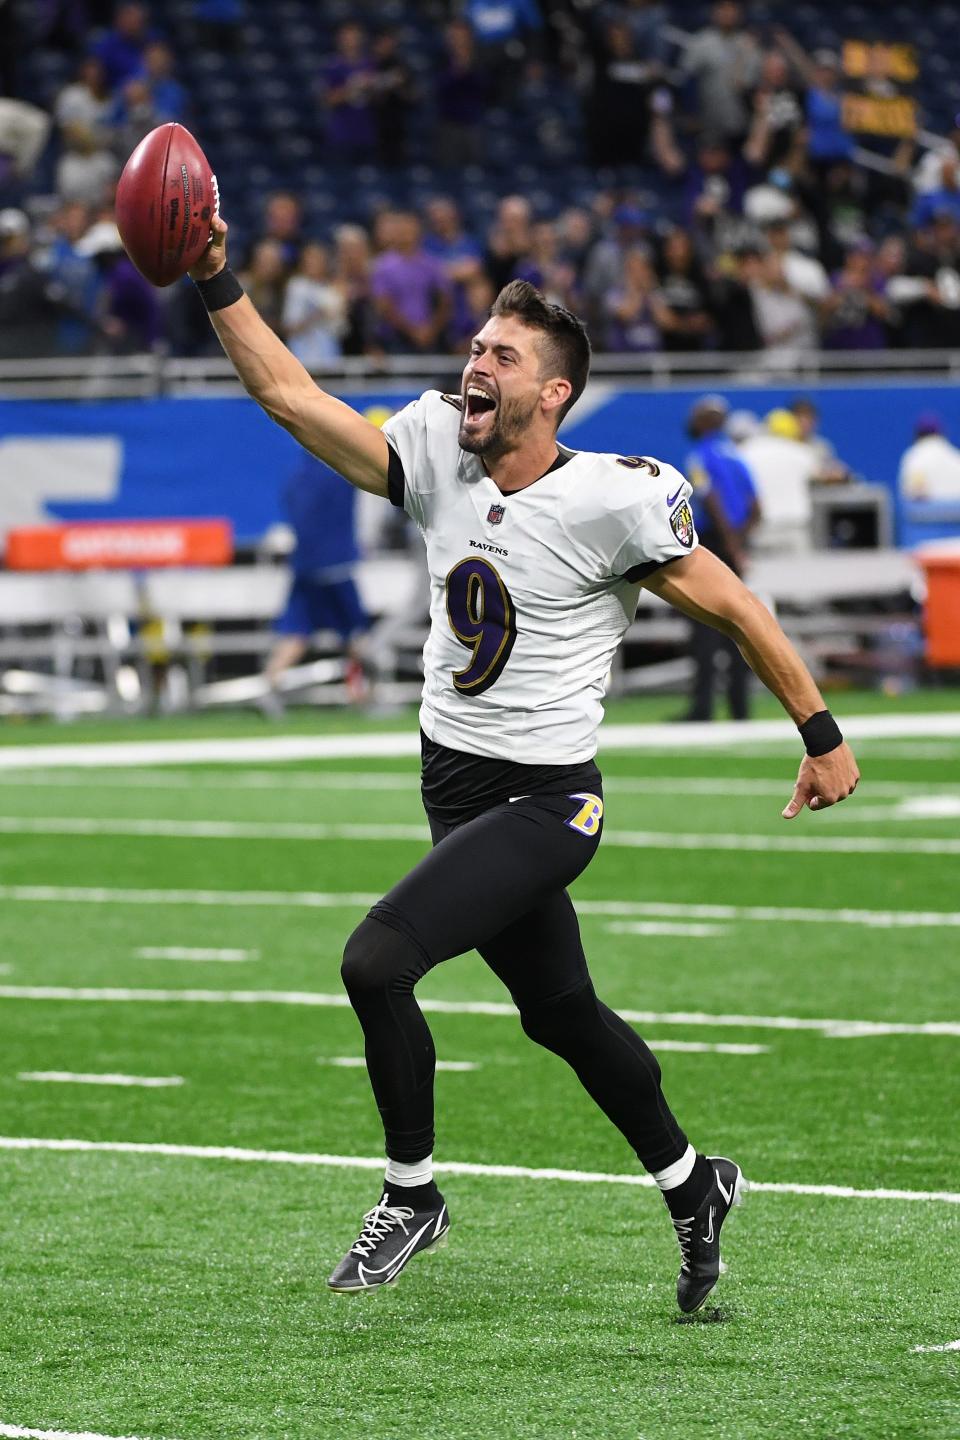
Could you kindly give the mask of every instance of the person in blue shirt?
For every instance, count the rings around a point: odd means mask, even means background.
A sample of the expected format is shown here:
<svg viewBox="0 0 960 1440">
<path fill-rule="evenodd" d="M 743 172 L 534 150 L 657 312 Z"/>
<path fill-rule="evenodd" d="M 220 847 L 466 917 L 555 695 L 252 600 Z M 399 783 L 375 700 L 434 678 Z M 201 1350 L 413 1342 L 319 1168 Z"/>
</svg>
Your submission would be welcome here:
<svg viewBox="0 0 960 1440">
<path fill-rule="evenodd" d="M 361 699 L 365 689 L 355 646 L 371 625 L 353 577 L 360 557 L 355 524 L 356 489 L 344 485 L 340 476 L 312 456 L 304 455 L 286 484 L 280 501 L 284 517 L 294 532 L 295 547 L 289 559 L 293 577 L 285 609 L 273 625 L 278 640 L 265 669 L 269 709 L 281 709 L 276 693 L 280 676 L 306 653 L 312 636 L 321 631 L 334 632 L 339 638 L 347 656 L 346 683 L 351 699 Z"/>
<path fill-rule="evenodd" d="M 720 395 L 701 396 L 688 415 L 688 432 L 695 443 L 684 468 L 693 488 L 694 517 L 700 540 L 738 575 L 743 571 L 749 534 L 759 519 L 760 513 L 756 490 L 748 467 L 723 429 L 730 407 Z M 733 641 L 720 632 L 693 621 L 691 653 L 696 665 L 688 720 L 703 721 L 713 719 L 714 693 L 719 657 L 726 656 L 725 675 L 728 702 L 732 719 L 747 719 L 749 712 L 749 667 Z"/>
</svg>

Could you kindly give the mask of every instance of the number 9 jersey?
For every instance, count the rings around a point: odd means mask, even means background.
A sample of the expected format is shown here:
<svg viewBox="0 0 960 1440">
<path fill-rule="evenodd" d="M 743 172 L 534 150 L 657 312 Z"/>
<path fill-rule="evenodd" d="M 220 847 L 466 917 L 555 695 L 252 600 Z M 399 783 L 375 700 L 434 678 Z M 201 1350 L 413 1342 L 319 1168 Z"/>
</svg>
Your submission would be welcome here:
<svg viewBox="0 0 960 1440">
<path fill-rule="evenodd" d="M 662 565 L 690 553 L 698 545 L 690 505 L 691 486 L 675 468 L 648 458 L 561 450 L 555 465 L 525 489 L 503 495 L 486 471 L 481 459 L 459 447 L 460 398 L 429 391 L 387 421 L 382 429 L 390 447 L 389 496 L 406 510 L 424 534 L 431 582 L 431 628 L 424 652 L 425 679 L 420 722 L 430 740 L 453 749 L 524 764 L 575 764 L 594 757 L 606 683 L 614 653 L 635 612 L 641 582 Z"/>
</svg>

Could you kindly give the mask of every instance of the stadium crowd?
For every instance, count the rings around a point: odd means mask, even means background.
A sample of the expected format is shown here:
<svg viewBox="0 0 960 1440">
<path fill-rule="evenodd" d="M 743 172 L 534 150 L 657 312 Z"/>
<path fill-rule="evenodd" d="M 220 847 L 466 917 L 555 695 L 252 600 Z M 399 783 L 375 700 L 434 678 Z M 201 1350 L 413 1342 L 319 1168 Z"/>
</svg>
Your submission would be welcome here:
<svg viewBox="0 0 960 1440">
<path fill-rule="evenodd" d="M 948 347 L 960 344 L 960 128 L 922 150 L 912 140 L 879 142 L 868 166 L 840 121 L 841 57 L 829 50 L 808 51 L 784 25 L 753 20 L 754 7 L 717 0 L 698 29 L 685 33 L 671 25 L 680 7 L 640 0 L 436 0 L 440 53 L 426 70 L 404 48 L 404 30 L 343 21 L 302 105 L 315 109 L 322 136 L 319 158 L 332 176 L 374 165 L 397 172 L 409 163 L 409 133 L 417 116 L 431 117 L 432 181 L 419 180 L 415 200 L 337 214 L 320 225 L 295 185 L 267 193 L 255 219 L 235 221 L 233 264 L 262 313 L 309 366 L 347 355 L 459 353 L 505 281 L 525 277 L 586 318 L 595 348 L 620 353 L 754 351 L 782 361 L 825 348 Z M 52 0 L 31 7 L 30 36 L 18 0 L 0 2 L 0 355 L 139 351 L 165 346 L 184 354 L 206 354 L 215 343 L 188 282 L 159 293 L 142 280 L 121 249 L 112 216 L 112 192 L 126 156 L 152 127 L 174 117 L 203 131 L 203 117 L 180 79 L 161 4 Z M 483 214 L 449 181 L 456 168 L 482 166 L 491 117 L 514 117 L 519 152 L 523 118 L 560 86 L 575 99 L 574 140 L 594 182 L 549 207 L 505 180 Z M 200 42 L 235 54 L 254 0 L 193 0 L 192 19 Z M 70 55 L 75 77 L 43 105 L 20 82 L 26 40 Z M 230 219 L 237 199 L 228 192 L 223 203 Z M 862 82 L 883 94 L 885 78 Z"/>
</svg>

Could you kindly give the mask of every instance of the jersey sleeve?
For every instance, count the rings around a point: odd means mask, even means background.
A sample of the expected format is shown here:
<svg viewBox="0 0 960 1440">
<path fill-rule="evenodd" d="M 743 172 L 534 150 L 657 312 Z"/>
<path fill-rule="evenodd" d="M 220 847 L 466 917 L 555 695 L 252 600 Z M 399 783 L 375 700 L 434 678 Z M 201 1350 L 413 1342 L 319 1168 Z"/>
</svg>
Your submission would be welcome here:
<svg viewBox="0 0 960 1440">
<path fill-rule="evenodd" d="M 434 522 L 439 492 L 455 483 L 460 453 L 457 439 L 460 413 L 458 397 L 444 395 L 437 391 L 428 391 L 388 420 L 383 427 L 389 450 L 388 479 L 388 497 L 397 507 L 404 508 L 421 530 L 427 530 Z"/>
<path fill-rule="evenodd" d="M 649 463 L 650 467 L 633 503 L 621 515 L 627 534 L 613 558 L 612 571 L 633 583 L 640 583 L 663 565 L 691 553 L 699 544 L 690 502 L 693 490 L 689 480 L 673 467 L 657 461 Z"/>
<path fill-rule="evenodd" d="M 424 474 L 427 439 L 427 396 L 424 395 L 404 407 L 384 423 L 382 430 L 389 446 L 388 496 L 392 504 L 405 510 L 418 525 L 424 526 L 423 493 L 418 491 L 417 479 Z"/>
</svg>

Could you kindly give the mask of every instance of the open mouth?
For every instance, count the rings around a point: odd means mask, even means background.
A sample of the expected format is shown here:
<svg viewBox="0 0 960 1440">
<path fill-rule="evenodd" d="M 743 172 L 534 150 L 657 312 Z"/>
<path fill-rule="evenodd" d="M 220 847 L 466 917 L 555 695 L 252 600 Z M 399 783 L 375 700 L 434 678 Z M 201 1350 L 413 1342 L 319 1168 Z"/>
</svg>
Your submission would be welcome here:
<svg viewBox="0 0 960 1440">
<path fill-rule="evenodd" d="M 475 385 L 467 386 L 465 397 L 465 416 L 468 421 L 480 421 L 485 415 L 494 413 L 497 408 L 496 399 L 488 392 Z"/>
</svg>

